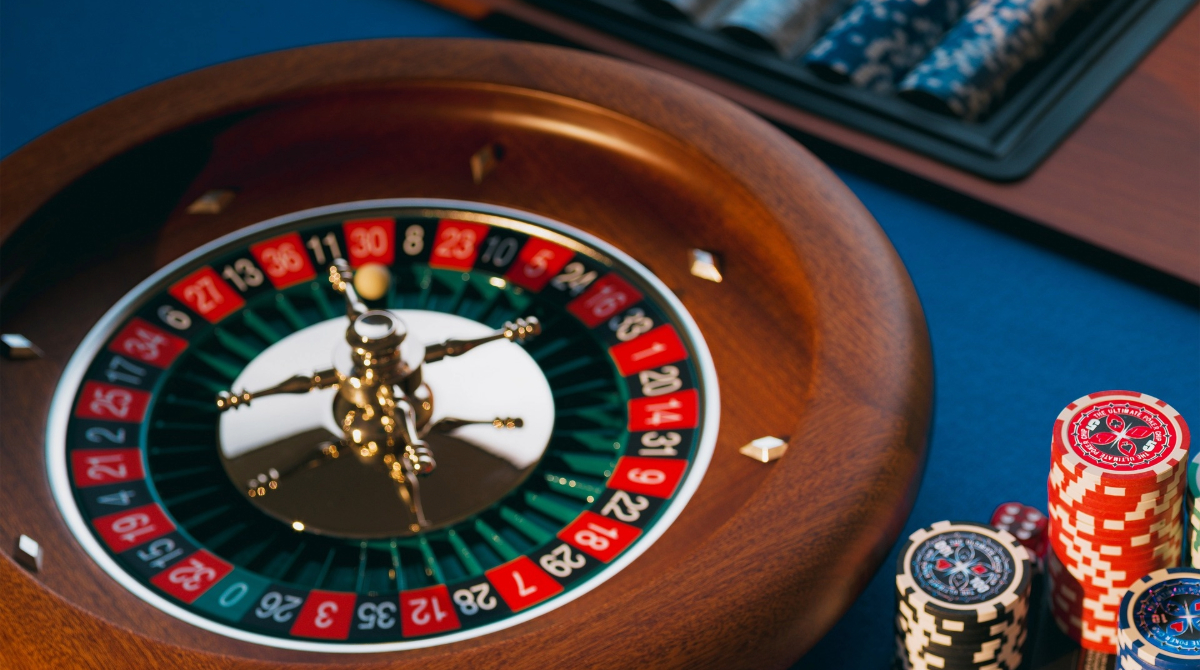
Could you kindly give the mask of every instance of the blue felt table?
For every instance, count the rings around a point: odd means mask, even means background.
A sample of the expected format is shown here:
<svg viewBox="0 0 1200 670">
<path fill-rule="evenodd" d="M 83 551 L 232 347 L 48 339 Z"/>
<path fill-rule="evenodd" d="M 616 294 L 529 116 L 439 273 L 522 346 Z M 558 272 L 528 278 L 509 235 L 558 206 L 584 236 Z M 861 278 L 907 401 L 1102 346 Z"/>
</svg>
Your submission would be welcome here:
<svg viewBox="0 0 1200 670">
<path fill-rule="evenodd" d="M 1064 404 L 1086 393 L 1113 388 L 1138 390 L 1167 400 L 1195 425 L 1200 425 L 1200 312 L 1188 292 L 1152 290 L 1096 263 L 1081 263 L 1076 256 L 957 214 L 842 168 L 838 173 L 880 222 L 908 267 L 925 308 L 933 343 L 937 390 L 934 431 L 924 481 L 905 533 L 943 518 L 986 521 L 995 505 L 1008 500 L 1026 501 L 1044 509 L 1050 427 Z M 333 41 L 394 36 L 492 36 L 463 19 L 413 0 L 209 0 L 203 3 L 124 2 L 9 2 L 0 5 L 0 154 L 5 155 L 70 118 L 125 93 L 172 76 L 215 63 L 274 50 Z M 844 618 L 796 667 L 800 668 L 886 668 L 891 654 L 893 555 Z"/>
</svg>

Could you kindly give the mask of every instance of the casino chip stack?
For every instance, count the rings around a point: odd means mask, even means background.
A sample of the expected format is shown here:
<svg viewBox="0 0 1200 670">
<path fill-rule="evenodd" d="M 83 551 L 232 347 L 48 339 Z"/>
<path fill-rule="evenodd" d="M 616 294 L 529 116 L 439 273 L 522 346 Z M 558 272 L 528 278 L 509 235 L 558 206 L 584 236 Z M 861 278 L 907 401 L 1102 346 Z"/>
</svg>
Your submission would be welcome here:
<svg viewBox="0 0 1200 670">
<path fill-rule="evenodd" d="M 1200 567 L 1200 513 L 1198 509 L 1197 502 L 1200 497 L 1200 452 L 1189 462 L 1188 471 L 1188 487 L 1189 491 L 1188 502 L 1190 534 L 1190 564 L 1194 567 Z"/>
<path fill-rule="evenodd" d="M 1158 570 L 1138 580 L 1131 585 L 1121 601 L 1119 616 L 1117 669 L 1122 670 L 1163 669 L 1176 670 L 1200 668 L 1200 570 L 1183 567 Z"/>
<path fill-rule="evenodd" d="M 897 656 L 901 667 L 912 670 L 940 669 L 1016 670 L 1021 663 L 1025 639 L 1032 571 L 1029 553 L 1012 534 L 986 525 L 967 522 L 940 521 L 911 535 L 899 554 L 896 581 L 898 610 L 896 620 Z"/>
<path fill-rule="evenodd" d="M 1028 64 L 1042 57 L 1061 26 L 1085 4 L 1086 0 L 978 0 L 962 18 L 948 30 L 944 38 L 925 59 L 910 71 L 898 85 L 899 94 L 915 104 L 975 122 L 988 112 L 994 102 L 1002 96 L 1010 81 Z"/>
<path fill-rule="evenodd" d="M 1080 398 L 1061 412 L 1055 424 L 1048 491 L 1051 555 L 1046 562 L 1051 582 L 1051 610 L 1060 628 L 1087 649 L 1113 654 L 1117 646 L 1117 616 L 1122 596 L 1134 581 L 1155 570 L 1179 565 L 1183 538 L 1182 502 L 1189 437 L 1187 425 L 1172 407 L 1152 397 L 1126 391 L 1108 391 Z"/>
</svg>

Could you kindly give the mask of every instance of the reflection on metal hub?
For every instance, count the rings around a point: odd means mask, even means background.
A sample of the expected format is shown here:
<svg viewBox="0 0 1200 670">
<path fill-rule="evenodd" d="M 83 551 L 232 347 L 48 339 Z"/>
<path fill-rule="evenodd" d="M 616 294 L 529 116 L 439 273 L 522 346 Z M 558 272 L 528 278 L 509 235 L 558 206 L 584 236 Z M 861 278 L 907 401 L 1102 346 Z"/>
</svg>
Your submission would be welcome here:
<svg viewBox="0 0 1200 670">
<path fill-rule="evenodd" d="M 550 387 L 536 362 L 516 343 L 542 332 L 536 318 L 520 319 L 498 330 L 459 316 L 422 310 L 368 311 L 356 295 L 349 268 L 340 263 L 330 267 L 330 281 L 345 297 L 348 316 L 317 323 L 272 345 L 243 370 L 233 384 L 238 391 L 219 393 L 221 459 L 228 475 L 252 502 L 267 513 L 311 532 L 349 538 L 402 537 L 451 525 L 487 508 L 521 483 L 535 467 L 550 440 L 555 415 Z"/>
</svg>

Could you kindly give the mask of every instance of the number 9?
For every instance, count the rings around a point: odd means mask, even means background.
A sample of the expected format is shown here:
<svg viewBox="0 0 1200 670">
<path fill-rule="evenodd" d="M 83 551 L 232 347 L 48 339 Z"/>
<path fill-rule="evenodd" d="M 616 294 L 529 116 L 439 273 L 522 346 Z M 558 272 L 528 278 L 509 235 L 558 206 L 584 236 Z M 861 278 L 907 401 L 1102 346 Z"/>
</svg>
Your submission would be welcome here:
<svg viewBox="0 0 1200 670">
<path fill-rule="evenodd" d="M 635 483 L 647 485 L 655 485 L 663 483 L 667 477 L 661 470 L 653 469 L 631 468 L 627 474 L 627 479 Z"/>
<path fill-rule="evenodd" d="M 187 314 L 168 305 L 163 305 L 157 309 L 157 314 L 162 321 L 168 325 L 178 330 L 187 330 L 191 325 L 191 319 Z"/>
</svg>

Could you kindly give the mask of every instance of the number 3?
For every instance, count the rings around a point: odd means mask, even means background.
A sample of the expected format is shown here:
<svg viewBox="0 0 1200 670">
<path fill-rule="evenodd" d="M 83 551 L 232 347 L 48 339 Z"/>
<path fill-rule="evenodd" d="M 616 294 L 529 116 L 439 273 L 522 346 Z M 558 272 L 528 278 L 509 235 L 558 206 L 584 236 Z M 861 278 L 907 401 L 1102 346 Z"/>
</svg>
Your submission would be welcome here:
<svg viewBox="0 0 1200 670">
<path fill-rule="evenodd" d="M 314 625 L 319 628 L 324 629 L 328 628 L 333 625 L 334 620 L 331 615 L 337 613 L 338 607 L 336 603 L 332 601 L 327 601 L 320 604 L 318 607 L 317 615 L 314 621 Z"/>
</svg>

